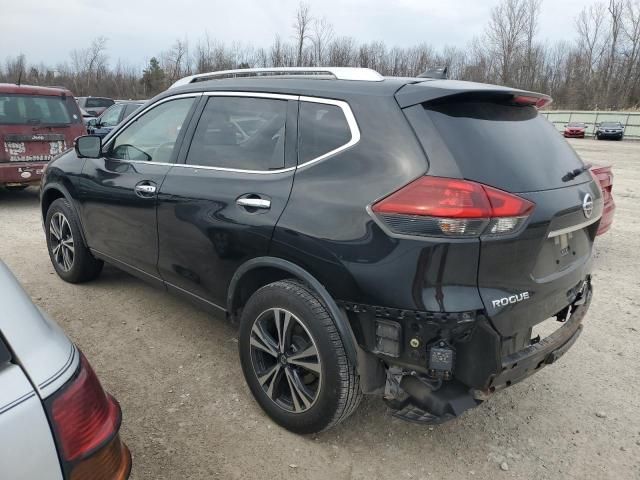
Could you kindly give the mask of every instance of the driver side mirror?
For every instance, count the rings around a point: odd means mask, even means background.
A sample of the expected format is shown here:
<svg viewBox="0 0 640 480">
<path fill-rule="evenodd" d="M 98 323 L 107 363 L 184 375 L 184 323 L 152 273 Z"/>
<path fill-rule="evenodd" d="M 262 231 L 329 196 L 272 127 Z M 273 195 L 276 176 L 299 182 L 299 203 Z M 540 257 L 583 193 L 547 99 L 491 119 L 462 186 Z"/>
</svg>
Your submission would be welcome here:
<svg viewBox="0 0 640 480">
<path fill-rule="evenodd" d="M 96 127 L 100 126 L 99 125 L 99 118 L 92 118 L 87 121 L 87 126 Z"/>
<path fill-rule="evenodd" d="M 79 137 L 75 140 L 75 149 L 76 153 L 79 158 L 100 158 L 101 154 L 102 144 L 102 140 L 100 136 L 94 135 L 87 135 Z"/>
</svg>

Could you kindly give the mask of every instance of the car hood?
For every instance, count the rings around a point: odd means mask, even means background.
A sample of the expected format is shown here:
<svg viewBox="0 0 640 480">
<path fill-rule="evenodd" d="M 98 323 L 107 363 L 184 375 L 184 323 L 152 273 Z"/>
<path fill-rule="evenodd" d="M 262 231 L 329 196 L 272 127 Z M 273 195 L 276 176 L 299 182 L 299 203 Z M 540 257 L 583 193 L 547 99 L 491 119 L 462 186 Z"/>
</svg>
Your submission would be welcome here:
<svg viewBox="0 0 640 480">
<path fill-rule="evenodd" d="M 60 388 L 76 370 L 79 359 L 78 351 L 59 326 L 36 307 L 6 265 L 0 260 L 0 304 L 2 308 L 0 315 L 0 332 L 12 353 L 13 361 L 21 366 L 42 398 L 46 398 Z"/>
</svg>

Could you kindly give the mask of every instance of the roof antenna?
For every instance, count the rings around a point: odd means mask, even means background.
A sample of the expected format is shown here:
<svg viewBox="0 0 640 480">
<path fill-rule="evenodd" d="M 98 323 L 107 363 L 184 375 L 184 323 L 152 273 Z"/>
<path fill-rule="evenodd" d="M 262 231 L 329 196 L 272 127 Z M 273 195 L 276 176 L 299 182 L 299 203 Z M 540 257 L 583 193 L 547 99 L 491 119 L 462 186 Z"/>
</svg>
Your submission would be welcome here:
<svg viewBox="0 0 640 480">
<path fill-rule="evenodd" d="M 448 66 L 438 66 L 440 67 L 435 67 L 427 69 L 427 70 L 418 76 L 418 78 L 442 79 L 448 79 Z"/>
</svg>

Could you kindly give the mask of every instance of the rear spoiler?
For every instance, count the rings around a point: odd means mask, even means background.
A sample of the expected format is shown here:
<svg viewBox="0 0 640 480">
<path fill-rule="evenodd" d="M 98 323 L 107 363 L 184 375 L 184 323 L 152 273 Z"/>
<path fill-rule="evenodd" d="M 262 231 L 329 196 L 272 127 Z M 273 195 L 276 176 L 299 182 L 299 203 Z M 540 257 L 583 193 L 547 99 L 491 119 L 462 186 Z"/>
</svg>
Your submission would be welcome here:
<svg viewBox="0 0 640 480">
<path fill-rule="evenodd" d="M 427 80 L 405 85 L 396 92 L 395 96 L 400 107 L 404 108 L 423 103 L 459 95 L 479 94 L 477 96 L 511 96 L 514 104 L 529 105 L 541 108 L 552 103 L 552 98 L 546 95 L 502 86 L 471 82 L 452 80 Z"/>
</svg>

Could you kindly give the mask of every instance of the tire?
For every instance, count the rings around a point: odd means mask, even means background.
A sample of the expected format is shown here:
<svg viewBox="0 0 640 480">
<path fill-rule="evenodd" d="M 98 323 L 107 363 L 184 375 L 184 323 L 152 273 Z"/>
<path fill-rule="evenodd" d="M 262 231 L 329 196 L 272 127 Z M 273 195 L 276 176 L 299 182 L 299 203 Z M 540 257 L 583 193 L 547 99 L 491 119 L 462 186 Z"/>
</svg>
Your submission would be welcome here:
<svg viewBox="0 0 640 480">
<path fill-rule="evenodd" d="M 103 267 L 103 262 L 95 258 L 90 252 L 83 240 L 76 213 L 66 199 L 61 198 L 54 201 L 48 209 L 45 220 L 45 227 L 47 247 L 51 262 L 59 277 L 70 283 L 81 283 L 95 279 L 100 273 Z M 61 243 L 59 237 L 63 239 Z"/>
<path fill-rule="evenodd" d="M 29 185 L 14 185 L 10 186 L 5 186 L 5 188 L 7 191 L 14 192 L 22 191 L 29 187 L 27 186 Z"/>
<path fill-rule="evenodd" d="M 240 360 L 245 378 L 254 397 L 263 410 L 279 425 L 295 433 L 302 434 L 316 433 L 331 428 L 345 419 L 356 409 L 362 397 L 357 370 L 346 355 L 343 343 L 329 312 L 318 297 L 305 285 L 295 280 L 282 280 L 262 287 L 251 296 L 244 308 L 240 319 L 239 346 Z M 288 329 L 276 328 L 276 322 L 281 326 L 288 325 Z M 279 335 L 280 330 L 286 331 L 283 335 Z M 307 355 L 301 352 L 316 352 Z"/>
</svg>

